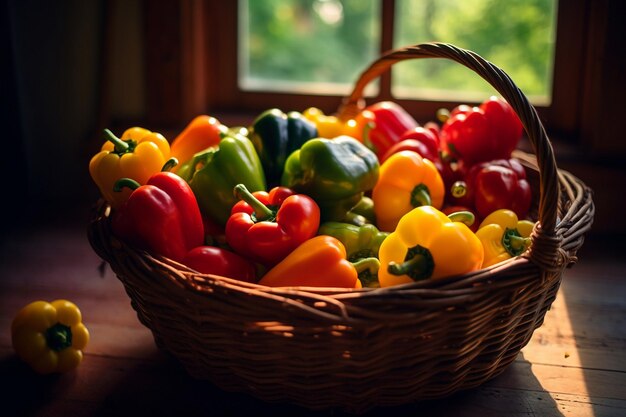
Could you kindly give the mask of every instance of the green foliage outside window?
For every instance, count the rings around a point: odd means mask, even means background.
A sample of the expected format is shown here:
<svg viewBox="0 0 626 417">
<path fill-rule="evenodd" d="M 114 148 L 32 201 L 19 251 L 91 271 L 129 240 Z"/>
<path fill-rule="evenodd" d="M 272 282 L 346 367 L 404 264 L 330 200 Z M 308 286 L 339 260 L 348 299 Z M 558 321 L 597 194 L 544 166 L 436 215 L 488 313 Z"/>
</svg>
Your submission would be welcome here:
<svg viewBox="0 0 626 417">
<path fill-rule="evenodd" d="M 333 85 L 343 84 L 345 88 L 330 92 L 342 94 L 348 91 L 359 75 L 380 53 L 381 19 L 381 1 L 345 0 L 240 0 L 240 80 L 244 88 L 281 89 L 306 88 L 306 83 L 312 83 L 312 92 L 321 91 L 320 83 Z M 545 101 L 551 90 L 552 59 L 554 51 L 556 0 L 396 0 L 394 48 L 429 41 L 449 42 L 476 52 L 505 70 L 528 96 Z M 474 92 L 483 95 L 493 91 L 489 85 L 458 64 L 439 59 L 400 63 L 392 68 L 393 95 L 415 98 L 444 96 L 443 89 L 451 93 L 452 97 Z"/>
<path fill-rule="evenodd" d="M 261 0 L 240 1 L 240 33 L 245 46 L 240 52 L 240 64 L 243 70 L 243 78 L 249 82 L 261 80 L 272 82 L 290 81 L 352 84 L 360 72 L 378 55 L 380 39 L 379 17 L 380 13 L 378 1 L 346 0 Z"/>
<path fill-rule="evenodd" d="M 477 0 L 473 1 L 441 0 L 397 0 L 396 4 L 397 10 L 396 30 L 394 46 L 398 47 L 425 41 L 443 41 L 474 51 L 506 71 L 526 95 L 541 98 L 549 97 L 551 90 L 552 63 L 554 51 L 556 0 Z M 394 86 L 434 90 L 441 90 L 485 93 L 493 91 L 484 81 L 456 63 L 434 59 L 403 63 L 394 68 Z"/>
</svg>

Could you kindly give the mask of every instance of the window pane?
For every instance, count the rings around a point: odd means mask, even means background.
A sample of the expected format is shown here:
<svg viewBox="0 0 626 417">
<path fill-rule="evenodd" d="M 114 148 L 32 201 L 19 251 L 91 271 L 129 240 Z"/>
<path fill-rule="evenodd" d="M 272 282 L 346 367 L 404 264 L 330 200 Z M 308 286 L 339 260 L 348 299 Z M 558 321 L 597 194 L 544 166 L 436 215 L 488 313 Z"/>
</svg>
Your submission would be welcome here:
<svg viewBox="0 0 626 417">
<path fill-rule="evenodd" d="M 380 42 L 380 1 L 344 0 L 276 0 L 252 1 L 239 0 L 239 86 L 244 90 L 265 90 L 312 93 L 347 94 L 360 73 L 377 55 Z"/>
<path fill-rule="evenodd" d="M 441 41 L 474 51 L 504 70 L 533 103 L 549 105 L 552 86 L 552 75 L 556 26 L 556 0 L 475 0 L 470 2 L 451 0 L 396 0 L 394 46 L 399 47 L 429 41 Z M 493 88 L 470 70 L 457 63 L 441 59 L 429 59 L 399 63 L 392 68 L 392 94 L 400 98 L 443 99 L 481 101 L 487 94 L 494 94 Z"/>
</svg>

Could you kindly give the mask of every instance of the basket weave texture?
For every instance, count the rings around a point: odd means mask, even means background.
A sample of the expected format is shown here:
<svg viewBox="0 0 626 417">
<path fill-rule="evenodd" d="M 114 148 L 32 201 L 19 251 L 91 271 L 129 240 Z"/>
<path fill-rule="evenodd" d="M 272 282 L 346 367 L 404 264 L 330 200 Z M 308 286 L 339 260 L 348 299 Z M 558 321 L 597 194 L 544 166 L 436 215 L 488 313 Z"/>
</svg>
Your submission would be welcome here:
<svg viewBox="0 0 626 417">
<path fill-rule="evenodd" d="M 179 360 L 191 376 L 210 381 L 223 390 L 244 392 L 265 401 L 291 403 L 311 409 L 335 408 L 359 414 L 377 406 L 397 405 L 442 397 L 480 385 L 502 372 L 515 358 L 540 325 L 556 296 L 564 269 L 577 261 L 576 255 L 593 220 L 594 208 L 591 189 L 573 175 L 557 168 L 552 147 L 535 109 L 506 73 L 474 53 L 449 44 L 426 43 L 393 50 L 382 55 L 363 72 L 337 114 L 347 119 L 364 107 L 363 88 L 399 61 L 420 58 L 447 58 L 468 67 L 492 85 L 512 106 L 524 125 L 535 155 L 517 151 L 513 154 L 524 164 L 535 197 L 533 213 L 537 221 L 529 250 L 520 256 L 482 270 L 460 276 L 380 289 L 271 288 L 217 276 L 200 274 L 176 262 L 129 247 L 112 235 L 109 221 L 110 207 L 99 201 L 88 229 L 89 240 L 96 253 L 109 264 L 124 286 L 140 321 L 152 331 L 156 344 Z"/>
</svg>

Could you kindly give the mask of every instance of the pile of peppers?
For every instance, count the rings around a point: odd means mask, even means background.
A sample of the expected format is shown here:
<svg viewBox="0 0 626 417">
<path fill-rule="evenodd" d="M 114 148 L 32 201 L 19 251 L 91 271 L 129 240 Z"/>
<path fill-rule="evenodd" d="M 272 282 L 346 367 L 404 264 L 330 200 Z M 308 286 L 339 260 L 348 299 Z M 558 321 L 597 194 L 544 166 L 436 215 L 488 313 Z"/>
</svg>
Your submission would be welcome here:
<svg viewBox="0 0 626 417">
<path fill-rule="evenodd" d="M 521 122 L 508 103 L 497 97 L 490 97 L 478 106 L 463 105 L 439 112 L 422 126 L 401 105 L 387 100 L 369 105 L 348 121 L 313 107 L 300 111 L 271 108 L 258 115 L 249 126 L 229 127 L 209 115 L 198 115 L 169 143 L 161 134 L 139 127 L 128 129 L 119 138 L 106 129 L 102 151 L 92 158 L 89 169 L 93 179 L 111 208 L 112 233 L 131 249 L 172 260 L 193 271 L 269 286 L 333 287 L 352 288 L 392 286 L 468 273 L 522 255 L 530 247 L 532 194 L 523 165 L 512 156 L 523 133 Z"/>
</svg>

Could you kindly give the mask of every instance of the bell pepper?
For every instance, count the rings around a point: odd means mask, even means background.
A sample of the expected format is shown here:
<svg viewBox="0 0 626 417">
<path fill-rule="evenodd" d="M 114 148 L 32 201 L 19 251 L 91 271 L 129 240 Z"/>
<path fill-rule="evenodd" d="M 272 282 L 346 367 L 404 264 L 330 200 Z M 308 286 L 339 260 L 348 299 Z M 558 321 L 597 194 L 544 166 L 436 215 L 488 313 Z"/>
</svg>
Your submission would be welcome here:
<svg viewBox="0 0 626 417">
<path fill-rule="evenodd" d="M 180 262 L 190 249 L 203 244 L 204 238 L 204 226 L 199 208 L 194 195 L 189 185 L 177 175 L 171 172 L 160 172 L 153 175 L 144 186 L 131 179 L 123 178 L 116 182 L 115 189 L 120 190 L 126 187 L 133 190 L 129 198 L 119 210 L 113 213 L 112 222 L 112 230 L 117 237 L 139 248 Z"/>
<path fill-rule="evenodd" d="M 309 196 L 301 194 L 295 194 L 290 190 L 283 187 L 275 187 L 268 193 L 262 191 L 254 194 L 250 193 L 243 184 L 238 184 L 235 188 L 235 194 L 242 200 L 233 207 L 231 215 L 226 224 L 226 241 L 236 252 L 267 266 L 277 264 L 296 248 L 305 241 L 316 235 L 320 221 L 320 214 L 319 207 Z"/>
<path fill-rule="evenodd" d="M 190 250 L 181 261 L 181 263 L 201 273 L 221 276 L 235 279 L 247 282 L 256 282 L 256 267 L 251 261 L 227 249 L 218 247 L 205 245 L 196 247 Z"/>
<path fill-rule="evenodd" d="M 517 216 L 513 211 L 505 209 L 501 209 L 495 211 L 487 216 L 482 222 L 476 232 L 476 236 L 480 239 L 484 249 L 484 260 L 482 266 L 484 268 L 522 254 L 530 245 L 530 235 L 534 227 L 534 223 L 528 220 L 519 220 Z"/>
<path fill-rule="evenodd" d="M 348 211 L 360 201 L 366 191 L 372 190 L 378 179 L 379 169 L 379 163 L 376 155 L 356 139 L 348 136 L 341 136 L 333 139 L 318 138 L 307 141 L 302 147 L 291 154 L 287 159 L 281 182 L 283 186 L 312 197 L 320 207 L 322 221 L 342 221 L 347 215 Z"/>
<path fill-rule="evenodd" d="M 12 322 L 11 328 L 12 344 L 16 354 L 36 372 L 41 374 L 62 373 L 76 368 L 83 361 L 83 351 L 89 341 L 89 331 L 82 322 L 82 316 L 78 307 L 70 301 L 60 299 L 51 302 L 41 301 L 35 301 L 28 304 L 19 311 Z"/>
<path fill-rule="evenodd" d="M 450 113 L 450 117 L 446 120 L 441 128 L 440 134 L 441 146 L 443 151 L 462 161 L 469 166 L 480 162 L 498 159 L 507 159 L 511 157 L 511 153 L 517 146 L 521 138 L 523 127 L 519 118 L 510 105 L 502 99 L 492 96 L 477 107 L 472 107 L 465 105 L 459 106 Z"/>
<path fill-rule="evenodd" d="M 319 235 L 304 242 L 293 251 L 283 260 L 267 272 L 260 280 L 258 284 L 274 287 L 287 287 L 296 286 L 319 287 L 361 288 L 361 283 L 358 278 L 359 272 L 369 268 L 374 275 L 379 265 L 378 259 L 373 257 L 365 258 L 353 263 L 349 262 L 346 258 L 346 251 L 344 245 L 337 239 L 331 236 Z"/>
<path fill-rule="evenodd" d="M 440 211 L 431 206 L 421 206 L 413 209 L 401 218 L 395 230 L 382 242 L 379 252 L 381 267 L 378 274 L 380 286 L 385 287 L 413 282 L 424 279 L 434 279 L 471 272 L 480 268 L 482 264 L 484 255 L 481 242 L 465 223 L 452 220 Z"/>
<path fill-rule="evenodd" d="M 429 160 L 412 151 L 404 150 L 394 154 L 381 165 L 379 180 L 373 190 L 372 194 L 378 227 L 382 230 L 390 232 L 394 230 L 400 218 L 417 206 L 430 205 L 438 209 L 442 207 L 445 192 L 442 178 L 434 164 Z"/>
<path fill-rule="evenodd" d="M 340 222 L 326 222 L 321 224 L 318 234 L 331 236 L 341 241 L 345 248 L 347 253 L 346 257 L 348 261 L 355 262 L 361 259 L 372 257 L 378 258 L 379 250 L 380 246 L 389 233 L 380 231 L 372 224 L 365 224 L 361 226 Z M 359 273 L 359 279 L 363 286 L 374 287 L 378 286 L 378 281 L 377 274 L 373 274 L 367 269 Z"/>
<path fill-rule="evenodd" d="M 401 140 L 402 134 L 419 126 L 418 122 L 402 107 L 396 103 L 391 101 L 381 101 L 368 106 L 355 117 L 357 124 L 365 126 L 368 125 L 372 127 L 365 130 L 366 134 L 362 137 L 362 142 L 367 146 L 381 159 L 392 146 Z"/>
<path fill-rule="evenodd" d="M 161 134 L 138 127 L 126 129 L 121 138 L 117 138 L 108 128 L 104 130 L 106 141 L 102 146 L 101 151 L 92 157 L 89 164 L 89 171 L 92 178 L 98 187 L 103 198 L 115 209 L 121 206 L 123 202 L 127 200 L 130 194 L 129 190 L 119 193 L 113 191 L 114 184 L 119 178 L 126 177 L 131 178 L 144 185 L 153 173 L 159 172 L 170 156 L 170 147 L 168 142 Z"/>
<path fill-rule="evenodd" d="M 519 218 L 525 218 L 532 202 L 532 192 L 526 177 L 526 172 L 520 162 L 515 159 L 501 159 L 476 164 L 470 168 L 463 178 L 452 185 L 450 196 L 448 200 L 454 204 L 462 205 L 475 208 L 477 214 L 482 218 L 499 209 L 508 209 L 514 211 Z"/>
<path fill-rule="evenodd" d="M 418 126 L 405 132 L 400 136 L 399 141 L 390 147 L 380 160 L 381 164 L 393 154 L 401 150 L 411 150 L 417 152 L 423 157 L 428 159 L 435 163 L 440 160 L 439 151 L 439 141 L 437 136 L 430 130 L 420 126 Z"/>
<path fill-rule="evenodd" d="M 303 111 L 302 115 L 307 119 L 314 123 L 318 131 L 318 136 L 322 138 L 333 138 L 341 136 L 349 136 L 361 141 L 364 125 L 368 121 L 362 117 L 358 122 L 356 119 L 351 119 L 343 120 L 334 115 L 325 115 L 319 108 L 311 107 Z"/>
<path fill-rule="evenodd" d="M 223 134 L 229 129 L 217 119 L 207 115 L 198 115 L 175 137 L 171 144 L 171 156 L 177 158 L 180 164 L 172 169 L 172 172 L 177 172 L 178 168 L 191 159 L 195 154 L 208 148 L 217 146 L 219 143 Z"/>
<path fill-rule="evenodd" d="M 294 151 L 298 149 L 307 141 L 318 136 L 318 132 L 315 124 L 304 117 L 301 113 L 293 111 L 286 114 L 279 109 L 274 108 L 265 111 L 256 118 L 249 130 L 249 137 L 254 145 L 263 167 L 268 186 L 272 187 L 279 184 L 287 157 Z"/>
<path fill-rule="evenodd" d="M 376 217 L 374 207 L 374 203 L 371 197 L 364 195 L 348 212 L 346 216 L 342 221 L 359 226 L 366 224 L 376 224 Z"/>
<path fill-rule="evenodd" d="M 184 171 L 183 178 L 187 180 L 193 191 L 203 214 L 217 223 L 221 227 L 225 226 L 232 208 L 238 200 L 233 193 L 234 187 L 238 184 L 244 184 L 251 192 L 266 190 L 266 182 L 262 166 L 257 153 L 250 139 L 240 134 L 229 134 L 223 137 L 218 146 L 198 153 L 178 171 L 179 176 Z"/>
</svg>

